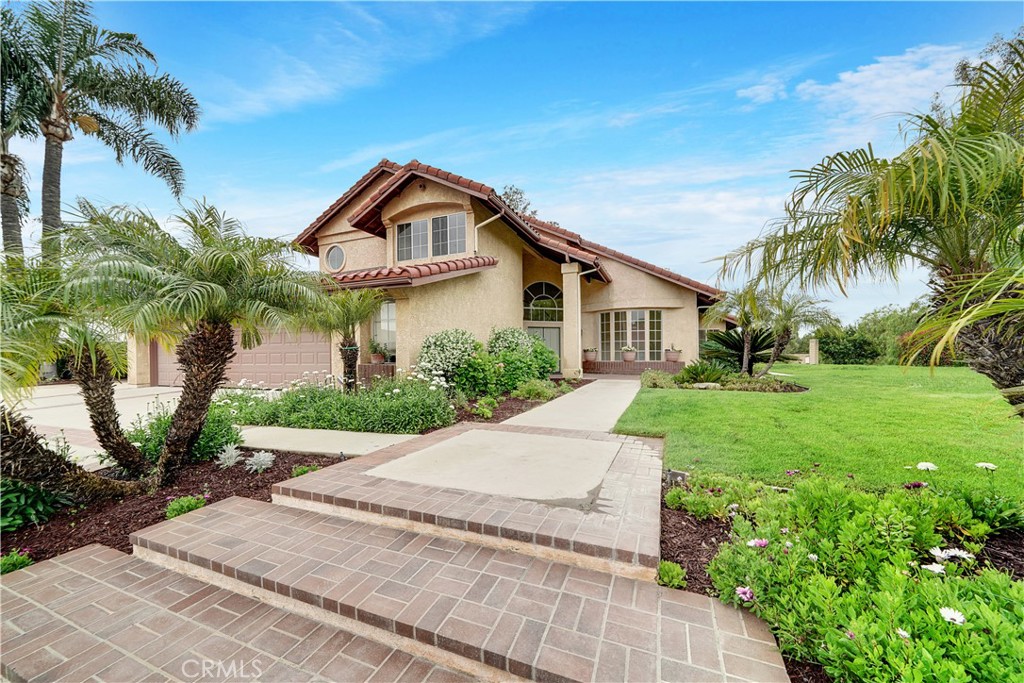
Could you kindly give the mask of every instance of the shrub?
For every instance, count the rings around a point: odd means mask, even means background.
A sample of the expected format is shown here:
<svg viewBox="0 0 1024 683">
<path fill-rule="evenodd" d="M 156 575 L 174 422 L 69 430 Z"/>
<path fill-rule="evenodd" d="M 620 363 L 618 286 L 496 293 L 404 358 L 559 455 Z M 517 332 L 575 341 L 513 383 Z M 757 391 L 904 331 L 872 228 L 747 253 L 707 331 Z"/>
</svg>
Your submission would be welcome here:
<svg viewBox="0 0 1024 683">
<path fill-rule="evenodd" d="M 370 389 L 348 394 L 337 388 L 317 386 L 305 386 L 285 391 L 277 398 L 272 400 L 243 397 L 235 404 L 237 394 L 228 395 L 223 400 L 237 406 L 238 418 L 248 424 L 370 432 L 413 434 L 452 424 L 455 419 L 455 409 L 445 390 L 448 385 L 441 377 L 432 378 L 420 373 L 376 380 Z"/>
<path fill-rule="evenodd" d="M 852 325 L 842 329 L 823 332 L 819 337 L 819 349 L 824 358 L 828 363 L 841 365 L 858 364 L 871 364 L 879 357 L 880 351 L 873 341 L 859 332 Z"/>
<path fill-rule="evenodd" d="M 497 362 L 491 354 L 484 350 L 478 342 L 476 352 L 465 361 L 455 372 L 451 380 L 454 387 L 464 393 L 468 397 L 489 396 L 497 394 L 498 378 L 498 371 Z"/>
<path fill-rule="evenodd" d="M 729 391 L 745 391 L 775 393 L 798 392 L 806 390 L 797 384 L 772 377 L 753 378 L 743 374 L 737 374 L 721 379 L 722 389 Z"/>
<path fill-rule="evenodd" d="M 1019 675 L 1024 658 L 1018 635 L 1024 628 L 1024 584 L 992 569 L 977 570 L 973 557 L 990 528 L 974 517 L 964 500 L 925 489 L 899 490 L 880 496 L 856 490 L 852 486 L 821 479 L 802 481 L 788 494 L 764 490 L 754 509 L 735 516 L 733 541 L 723 545 L 708 569 L 724 601 L 747 606 L 772 626 L 784 653 L 798 660 L 819 661 L 836 680 L 988 681 L 1012 680 Z"/>
<path fill-rule="evenodd" d="M 541 340 L 535 337 L 533 342 L 532 353 L 538 379 L 546 379 L 558 369 L 560 360 L 557 354 L 551 349 Z"/>
<path fill-rule="evenodd" d="M 172 519 L 176 517 L 187 513 L 205 506 L 207 500 L 202 496 L 190 496 L 181 497 L 174 499 L 166 506 L 165 513 L 167 519 Z"/>
<path fill-rule="evenodd" d="M 511 397 L 526 400 L 550 401 L 561 393 L 555 383 L 549 380 L 533 378 L 521 384 L 511 393 Z"/>
<path fill-rule="evenodd" d="M 245 460 L 245 469 L 249 472 L 255 474 L 259 474 L 272 467 L 276 459 L 275 453 L 267 451 L 256 451 Z"/>
<path fill-rule="evenodd" d="M 192 459 L 202 461 L 214 459 L 227 445 L 242 443 L 241 434 L 233 422 L 232 409 L 220 401 L 216 401 L 211 405 L 199 438 L 191 452 Z M 171 424 L 173 411 L 168 404 L 158 403 L 146 415 L 137 417 L 126 434 L 129 441 L 136 443 L 145 457 L 155 463 L 158 459 Z"/>
<path fill-rule="evenodd" d="M 485 397 L 478 400 L 472 411 L 472 413 L 486 420 L 492 419 L 494 410 L 496 410 L 498 406 L 498 401 L 492 397 Z"/>
<path fill-rule="evenodd" d="M 217 456 L 216 461 L 220 469 L 224 469 L 235 465 L 242 460 L 242 453 L 237 445 L 229 444 L 223 448 Z"/>
<path fill-rule="evenodd" d="M 70 502 L 60 496 L 33 485 L 11 480 L 0 480 L 0 532 L 6 533 L 14 531 L 30 523 L 36 525 L 46 522 L 56 511 L 59 507 Z"/>
<path fill-rule="evenodd" d="M 454 377 L 455 373 L 477 350 L 477 343 L 472 334 L 465 330 L 455 328 L 440 331 L 425 338 L 422 344 L 418 361 L 421 366 L 425 364 L 434 370 L 440 371 L 446 379 L 450 380 Z"/>
<path fill-rule="evenodd" d="M 666 389 L 678 388 L 672 376 L 668 373 L 659 370 L 647 369 L 640 376 L 641 385 L 643 388 Z"/>
<path fill-rule="evenodd" d="M 0 557 L 0 575 L 8 573 L 29 566 L 34 563 L 26 550 L 13 549 Z"/>
<path fill-rule="evenodd" d="M 501 394 L 509 393 L 528 380 L 538 377 L 538 370 L 533 356 L 530 352 L 514 351 L 504 351 L 496 355 L 498 371 L 497 380 L 497 392 Z"/>
<path fill-rule="evenodd" d="M 766 488 L 761 485 L 717 474 L 699 473 L 691 476 L 685 485 L 673 487 L 666 492 L 664 500 L 667 507 L 674 510 L 684 510 L 698 519 L 719 518 L 724 520 L 739 512 L 750 512 L 756 509 L 759 497 Z"/>
<path fill-rule="evenodd" d="M 708 383 L 719 383 L 730 374 L 727 367 L 720 362 L 715 360 L 697 360 L 687 365 L 680 370 L 674 378 L 676 382 L 681 384 Z"/>
<path fill-rule="evenodd" d="M 531 353 L 536 338 L 521 328 L 513 327 L 504 328 L 492 328 L 487 347 L 489 353 L 496 355 L 504 351 Z"/>
<path fill-rule="evenodd" d="M 294 478 L 302 476 L 306 474 L 320 470 L 320 466 L 314 464 L 312 465 L 298 465 L 294 466 L 291 473 L 291 477 Z"/>
<path fill-rule="evenodd" d="M 674 562 L 662 560 L 659 564 L 657 578 L 657 583 L 667 587 L 680 589 L 685 588 L 687 584 L 686 577 L 686 570 L 678 564 Z"/>
</svg>

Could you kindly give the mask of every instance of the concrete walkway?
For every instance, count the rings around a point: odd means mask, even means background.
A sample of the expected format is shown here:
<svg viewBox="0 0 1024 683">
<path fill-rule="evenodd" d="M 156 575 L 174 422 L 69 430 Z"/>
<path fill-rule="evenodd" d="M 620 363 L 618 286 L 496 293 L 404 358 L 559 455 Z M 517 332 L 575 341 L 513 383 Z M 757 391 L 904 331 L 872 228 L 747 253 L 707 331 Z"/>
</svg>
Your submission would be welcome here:
<svg viewBox="0 0 1024 683">
<path fill-rule="evenodd" d="M 270 426 L 247 426 L 241 428 L 244 446 L 248 448 L 285 451 L 322 455 L 339 456 L 337 455 L 354 456 L 365 455 L 389 446 L 416 438 L 419 435 L 407 435 L 344 431 L 336 430 L 290 428 Z"/>
<path fill-rule="evenodd" d="M 504 424 L 588 431 L 612 431 L 618 419 L 630 404 L 641 387 L 638 379 L 603 379 L 595 381 L 572 392 L 531 410 L 506 420 Z"/>
</svg>

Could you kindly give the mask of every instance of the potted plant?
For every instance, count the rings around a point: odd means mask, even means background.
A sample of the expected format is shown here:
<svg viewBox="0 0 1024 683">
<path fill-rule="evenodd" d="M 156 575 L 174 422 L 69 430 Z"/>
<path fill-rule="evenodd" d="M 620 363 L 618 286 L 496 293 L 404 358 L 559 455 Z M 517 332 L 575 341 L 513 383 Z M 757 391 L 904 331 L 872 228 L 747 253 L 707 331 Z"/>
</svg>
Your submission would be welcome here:
<svg viewBox="0 0 1024 683">
<path fill-rule="evenodd" d="M 637 349 L 635 347 L 627 345 L 620 348 L 622 360 L 626 362 L 631 362 L 635 361 L 636 357 L 636 353 Z"/>
<path fill-rule="evenodd" d="M 583 351 L 583 360 L 592 362 L 597 360 L 598 348 L 584 348 Z"/>
<path fill-rule="evenodd" d="M 667 362 L 679 362 L 681 355 L 681 350 L 676 349 L 673 342 L 670 346 L 670 348 L 665 350 L 665 357 Z"/>
<path fill-rule="evenodd" d="M 389 353 L 387 348 L 374 339 L 371 339 L 369 343 L 370 355 L 371 363 L 377 364 L 384 363 Z"/>
</svg>

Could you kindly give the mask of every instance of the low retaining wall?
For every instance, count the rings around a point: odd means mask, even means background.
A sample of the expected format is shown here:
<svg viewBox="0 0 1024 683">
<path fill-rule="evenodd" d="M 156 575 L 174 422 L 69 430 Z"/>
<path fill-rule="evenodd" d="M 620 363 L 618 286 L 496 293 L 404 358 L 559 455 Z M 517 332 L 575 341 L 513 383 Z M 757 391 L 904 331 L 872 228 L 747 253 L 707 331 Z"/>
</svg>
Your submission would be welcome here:
<svg viewBox="0 0 1024 683">
<path fill-rule="evenodd" d="M 365 387 L 371 386 L 376 377 L 395 377 L 396 367 L 394 363 L 360 363 L 357 367 L 357 381 L 361 382 Z"/>
<path fill-rule="evenodd" d="M 684 367 L 685 363 L 681 362 L 655 361 L 635 361 L 631 362 L 621 361 L 583 361 L 583 369 L 585 373 L 606 374 L 638 375 L 648 369 L 663 371 L 674 375 Z"/>
</svg>

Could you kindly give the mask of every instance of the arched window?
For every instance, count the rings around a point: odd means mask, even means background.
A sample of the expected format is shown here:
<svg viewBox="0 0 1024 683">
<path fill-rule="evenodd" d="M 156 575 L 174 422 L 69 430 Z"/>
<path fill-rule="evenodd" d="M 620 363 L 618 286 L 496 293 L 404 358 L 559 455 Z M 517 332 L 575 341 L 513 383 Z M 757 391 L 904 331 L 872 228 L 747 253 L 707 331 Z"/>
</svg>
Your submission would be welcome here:
<svg viewBox="0 0 1024 683">
<path fill-rule="evenodd" d="M 563 298 L 561 289 L 552 283 L 544 282 L 536 282 L 527 287 L 524 291 L 524 320 L 529 321 L 552 322 L 559 322 L 563 320 Z"/>
</svg>

